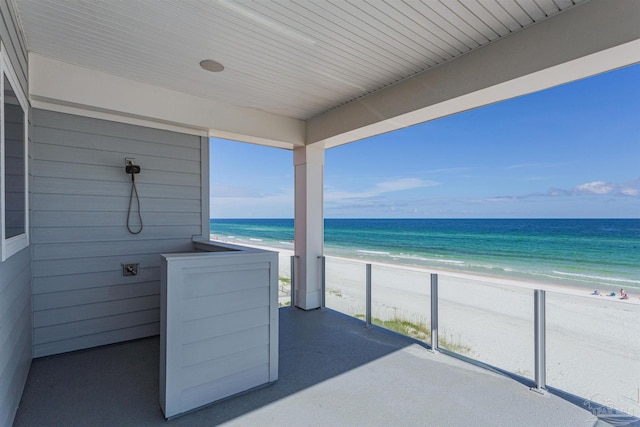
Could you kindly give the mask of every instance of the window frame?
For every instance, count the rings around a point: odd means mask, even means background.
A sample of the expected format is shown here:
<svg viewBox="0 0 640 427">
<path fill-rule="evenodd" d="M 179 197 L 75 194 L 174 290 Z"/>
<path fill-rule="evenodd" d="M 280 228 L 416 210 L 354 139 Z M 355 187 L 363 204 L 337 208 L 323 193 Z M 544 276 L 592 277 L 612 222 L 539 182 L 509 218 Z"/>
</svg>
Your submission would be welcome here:
<svg viewBox="0 0 640 427">
<path fill-rule="evenodd" d="M 29 141 L 28 128 L 29 106 L 25 95 L 9 58 L 4 44 L 0 40 L 0 261 L 4 261 L 29 246 L 29 163 Z M 5 77 L 8 81 L 23 111 L 24 141 L 24 217 L 24 232 L 6 239 L 6 178 L 5 157 L 6 153 L 5 140 L 5 95 L 4 91 Z"/>
</svg>

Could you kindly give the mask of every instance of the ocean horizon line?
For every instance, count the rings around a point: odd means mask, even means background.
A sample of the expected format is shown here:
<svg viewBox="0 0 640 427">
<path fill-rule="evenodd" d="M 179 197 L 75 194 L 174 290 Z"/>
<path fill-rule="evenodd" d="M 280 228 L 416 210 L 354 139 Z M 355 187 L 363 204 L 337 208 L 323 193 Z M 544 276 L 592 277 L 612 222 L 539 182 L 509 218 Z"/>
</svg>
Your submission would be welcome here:
<svg viewBox="0 0 640 427">
<path fill-rule="evenodd" d="M 403 217 L 326 217 L 323 219 L 338 220 L 640 220 L 640 217 L 489 217 L 485 218 L 469 217 L 460 217 L 450 218 L 440 217 L 436 218 L 428 217 L 409 217 L 411 218 Z M 226 217 L 224 218 L 210 218 L 210 220 L 294 220 L 294 217 Z"/>
<path fill-rule="evenodd" d="M 624 218 L 600 219 L 539 218 L 427 219 L 335 218 L 324 221 L 324 253 L 328 255 L 360 260 L 365 260 L 438 269 L 445 267 L 456 271 L 562 284 L 594 289 L 612 289 L 621 285 L 640 290 L 640 220 Z M 211 219 L 210 232 L 213 238 L 242 244 L 252 242 L 276 248 L 289 249 L 294 242 L 294 219 L 276 219 Z"/>
</svg>

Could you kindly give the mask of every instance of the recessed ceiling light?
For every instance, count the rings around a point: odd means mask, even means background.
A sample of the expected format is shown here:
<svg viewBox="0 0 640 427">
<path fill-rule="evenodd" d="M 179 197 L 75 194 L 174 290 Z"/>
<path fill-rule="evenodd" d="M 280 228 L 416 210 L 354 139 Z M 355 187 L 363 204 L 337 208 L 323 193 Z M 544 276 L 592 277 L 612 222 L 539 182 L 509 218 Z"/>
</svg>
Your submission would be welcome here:
<svg viewBox="0 0 640 427">
<path fill-rule="evenodd" d="M 210 59 L 207 59 L 200 62 L 200 66 L 205 70 L 212 72 L 220 72 L 224 70 L 224 66 L 218 62 Z"/>
</svg>

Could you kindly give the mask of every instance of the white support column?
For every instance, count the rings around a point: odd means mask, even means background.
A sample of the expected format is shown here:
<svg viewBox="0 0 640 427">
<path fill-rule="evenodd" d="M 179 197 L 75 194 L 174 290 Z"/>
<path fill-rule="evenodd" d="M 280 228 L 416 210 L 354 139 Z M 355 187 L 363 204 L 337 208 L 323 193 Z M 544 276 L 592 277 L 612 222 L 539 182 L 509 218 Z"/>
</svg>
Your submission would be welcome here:
<svg viewBox="0 0 640 427">
<path fill-rule="evenodd" d="M 318 257 L 323 256 L 324 232 L 323 198 L 324 148 L 322 143 L 294 149 L 295 186 L 295 224 L 294 229 L 296 264 L 295 297 L 294 305 L 305 310 L 319 308 L 322 302 L 321 287 L 321 273 Z"/>
</svg>

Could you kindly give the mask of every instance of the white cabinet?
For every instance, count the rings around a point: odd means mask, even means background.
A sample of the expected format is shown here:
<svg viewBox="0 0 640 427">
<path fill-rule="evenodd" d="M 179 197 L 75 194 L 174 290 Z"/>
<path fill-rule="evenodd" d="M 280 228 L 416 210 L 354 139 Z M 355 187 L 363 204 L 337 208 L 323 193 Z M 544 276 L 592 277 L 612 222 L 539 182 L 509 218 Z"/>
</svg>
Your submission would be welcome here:
<svg viewBox="0 0 640 427">
<path fill-rule="evenodd" d="M 162 255 L 161 272 L 160 402 L 166 418 L 170 418 L 233 395 L 276 381 L 278 377 L 278 253 L 204 242 L 195 244 L 195 248 L 201 252 Z"/>
</svg>

